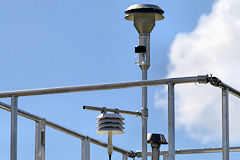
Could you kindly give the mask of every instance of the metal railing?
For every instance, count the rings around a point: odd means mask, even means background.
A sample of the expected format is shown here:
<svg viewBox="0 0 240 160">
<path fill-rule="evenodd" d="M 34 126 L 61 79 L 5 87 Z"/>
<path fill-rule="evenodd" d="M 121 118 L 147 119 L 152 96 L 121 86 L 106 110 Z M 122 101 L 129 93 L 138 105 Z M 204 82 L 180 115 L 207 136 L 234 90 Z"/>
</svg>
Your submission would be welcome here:
<svg viewBox="0 0 240 160">
<path fill-rule="evenodd" d="M 189 149 L 179 150 L 181 149 L 175 150 L 175 154 L 194 154 L 211 153 L 219 153 L 223 151 L 223 149 L 221 148 L 203 148 L 199 149 Z M 160 155 L 164 157 L 162 158 L 165 160 L 168 158 L 169 152 L 167 151 L 160 151 Z M 240 147 L 230 147 L 229 150 L 229 152 L 240 152 Z M 136 157 L 140 157 L 142 156 L 142 152 L 140 151 L 136 151 Z M 152 156 L 152 151 L 148 151 L 147 154 L 148 156 Z"/>
<path fill-rule="evenodd" d="M 168 156 L 168 160 L 175 160 L 175 154 L 179 154 L 180 152 L 175 150 L 175 118 L 174 107 L 175 109 L 174 100 L 174 85 L 182 83 L 209 83 L 213 85 L 222 89 L 222 148 L 214 149 L 211 151 L 217 151 L 221 150 L 223 153 L 223 160 L 229 160 L 229 151 L 231 151 L 231 148 L 229 148 L 229 114 L 228 110 L 229 106 L 228 95 L 230 93 L 240 98 L 240 92 L 228 85 L 220 81 L 218 78 L 209 76 L 204 76 L 184 77 L 178 78 L 161 79 L 153 80 L 146 80 L 129 82 L 125 82 L 105 84 L 92 85 L 78 86 L 62 87 L 50 88 L 36 89 L 26 90 L 8 91 L 0 92 L 0 98 L 11 97 L 11 106 L 4 103 L 0 103 L 0 107 L 6 110 L 11 111 L 11 160 L 17 160 L 17 114 L 36 121 L 36 145 L 35 149 L 36 153 L 36 160 L 44 160 L 45 146 L 45 125 L 53 128 L 81 139 L 82 141 L 82 160 L 89 160 L 90 151 L 89 150 L 89 142 L 90 142 L 103 147 L 107 147 L 106 143 L 87 136 L 85 136 L 76 132 L 66 128 L 25 111 L 17 109 L 18 102 L 17 101 L 19 96 L 28 96 L 50 94 L 65 93 L 76 92 L 91 91 L 102 90 L 115 89 L 136 87 L 140 87 L 162 85 L 168 85 L 168 139 L 169 143 L 167 152 L 160 152 Z M 114 150 L 123 154 L 123 160 L 125 160 L 129 157 L 133 157 L 137 156 L 137 153 L 130 151 L 125 150 L 114 146 L 113 148 Z M 205 153 L 208 149 L 203 150 L 197 149 Z M 238 151 L 239 148 L 234 148 Z M 185 149 L 185 153 L 187 152 Z M 183 154 L 182 150 L 181 154 Z"/>
<path fill-rule="evenodd" d="M 61 87 L 49 88 L 34 89 L 24 90 L 8 91 L 0 92 L 0 98 L 5 98 L 13 96 L 11 95 L 20 96 L 27 96 L 40 95 L 53 94 L 62 93 L 81 92 L 92 91 L 103 90 L 116 89 L 127 88 L 140 87 L 149 86 L 166 85 L 170 83 L 174 84 L 187 83 L 197 83 L 195 82 L 204 83 L 208 83 L 208 77 L 207 75 L 205 76 L 183 77 L 179 78 L 160 79 L 152 80 L 147 80 L 128 82 L 113 83 L 101 84 L 92 85 L 74 86 Z"/>
<path fill-rule="evenodd" d="M 73 136 L 82 140 L 82 160 L 89 160 L 90 158 L 90 144 L 88 143 L 92 143 L 102 147 L 107 148 L 107 143 L 104 142 L 88 136 L 81 134 L 70 129 L 64 127 L 38 116 L 22 110 L 18 109 L 17 111 L 18 115 L 22 116 L 31 120 L 34 120 L 36 123 L 36 127 L 35 146 L 35 160 L 44 160 L 45 158 L 45 126 L 48 126 L 57 130 L 65 133 L 69 135 Z M 113 146 L 113 150 L 122 154 L 123 156 L 123 160 L 126 160 L 126 157 L 135 157 L 135 153 L 133 151 L 129 151 L 118 147 L 117 146 Z M 1 102 L 0 103 L 0 108 L 5 110 L 11 112 L 11 106 L 5 103 Z M 12 152 L 11 154 L 15 153 L 16 152 Z"/>
</svg>

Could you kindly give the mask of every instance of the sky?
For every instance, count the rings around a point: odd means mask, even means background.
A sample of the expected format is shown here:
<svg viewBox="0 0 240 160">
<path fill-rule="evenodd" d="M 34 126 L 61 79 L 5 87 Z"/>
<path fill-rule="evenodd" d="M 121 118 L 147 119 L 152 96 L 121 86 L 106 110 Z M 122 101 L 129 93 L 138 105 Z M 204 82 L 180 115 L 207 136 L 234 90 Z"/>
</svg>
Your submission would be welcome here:
<svg viewBox="0 0 240 160">
<path fill-rule="evenodd" d="M 127 7 L 136 3 L 145 3 L 159 5 L 164 11 L 165 19 L 156 23 L 151 35 L 151 66 L 148 72 L 148 79 L 157 79 L 171 77 L 193 76 L 211 74 L 218 77 L 225 82 L 238 89 L 240 85 L 238 81 L 240 77 L 238 73 L 240 66 L 238 62 L 240 49 L 238 43 L 240 39 L 240 14 L 239 10 L 240 4 L 239 0 L 204 0 L 200 1 L 184 0 L 161 1 L 147 0 L 138 1 L 134 0 L 100 0 L 96 1 L 64 0 L 41 1 L 37 0 L 7 1 L 0 1 L 0 50 L 1 86 L 0 91 L 94 84 L 141 80 L 141 69 L 135 64 L 134 53 L 134 48 L 138 43 L 138 34 L 132 22 L 124 20 L 124 12 Z M 83 105 L 101 106 L 136 111 L 141 109 L 141 88 L 113 90 L 36 96 L 19 97 L 19 108 L 42 117 L 85 135 L 90 136 L 107 142 L 107 136 L 96 134 L 96 118 L 100 112 L 82 110 Z M 221 147 L 221 90 L 208 85 L 190 84 L 188 85 L 176 85 L 176 149 L 202 148 L 209 147 Z M 81 159 L 81 140 L 70 136 L 46 126 L 46 160 Z M 166 89 L 163 85 L 148 88 L 148 106 L 149 110 L 148 127 L 148 132 L 164 134 L 167 139 L 167 104 Z M 133 116 L 123 115 L 125 119 L 125 134 L 113 136 L 113 144 L 128 150 L 141 150 L 141 119 Z M 18 159 L 30 160 L 34 159 L 35 127 L 35 122 L 19 116 L 18 121 Z M 0 149 L 0 160 L 10 159 L 10 113 L 0 109 L 1 128 L 0 137 L 1 144 Z M 240 146 L 239 108 L 240 100 L 230 95 L 230 146 Z M 176 155 L 176 160 L 200 160 L 221 159 L 221 154 Z M 91 159 L 107 159 L 107 150 L 91 143 Z M 239 160 L 240 153 L 230 153 L 231 160 Z M 121 155 L 114 151 L 112 160 L 121 159 Z M 0 101 L 10 104 L 10 98 L 5 98 Z M 166 150 L 168 146 L 161 146 L 161 150 Z"/>
</svg>

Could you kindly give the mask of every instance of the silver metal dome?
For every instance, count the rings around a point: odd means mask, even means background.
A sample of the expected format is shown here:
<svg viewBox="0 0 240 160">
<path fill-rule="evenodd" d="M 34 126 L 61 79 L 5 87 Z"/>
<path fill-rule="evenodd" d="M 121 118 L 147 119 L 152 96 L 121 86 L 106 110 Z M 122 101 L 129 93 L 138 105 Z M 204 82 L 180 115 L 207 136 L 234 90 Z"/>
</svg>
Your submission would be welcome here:
<svg viewBox="0 0 240 160">
<path fill-rule="evenodd" d="M 125 19 L 132 21 L 134 21 L 134 15 L 154 15 L 155 17 L 155 21 L 160 20 L 161 20 L 165 17 L 162 14 L 165 12 L 159 7 L 155 5 L 147 4 L 135 4 L 130 6 L 126 9 L 125 13 L 126 13 Z"/>
</svg>

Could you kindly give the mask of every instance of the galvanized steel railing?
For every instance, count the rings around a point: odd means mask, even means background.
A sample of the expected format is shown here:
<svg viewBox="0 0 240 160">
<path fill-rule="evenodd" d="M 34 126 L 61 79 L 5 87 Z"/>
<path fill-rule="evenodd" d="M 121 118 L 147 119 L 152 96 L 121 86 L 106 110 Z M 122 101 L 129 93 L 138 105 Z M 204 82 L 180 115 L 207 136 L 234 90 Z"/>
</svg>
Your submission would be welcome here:
<svg viewBox="0 0 240 160">
<path fill-rule="evenodd" d="M 79 133 L 72 130 L 64 127 L 38 116 L 22 110 L 18 109 L 17 111 L 18 115 L 22 116 L 29 119 L 34 120 L 36 123 L 36 127 L 35 146 L 35 160 L 45 160 L 45 126 L 48 126 L 57 130 L 65 133 L 80 139 L 82 140 L 82 160 L 90 160 L 90 144 L 88 143 L 91 143 L 107 148 L 107 143 Z M 132 151 L 125 150 L 121 148 L 114 146 L 113 145 L 113 150 L 122 154 L 123 154 L 123 160 L 126 160 L 126 157 L 135 157 L 135 153 Z M 11 112 L 11 106 L 2 102 L 0 102 L 0 108 L 1 108 L 7 111 Z M 14 152 L 10 153 L 13 154 Z"/>
<path fill-rule="evenodd" d="M 169 147 L 168 151 L 161 152 L 165 159 L 168 157 L 168 160 L 175 160 L 175 154 L 183 154 L 194 153 L 194 151 L 200 153 L 208 153 L 223 151 L 223 160 L 229 160 L 229 151 L 239 151 L 239 147 L 233 148 L 229 148 L 229 115 L 228 110 L 229 106 L 228 97 L 228 92 L 240 98 L 240 93 L 239 91 L 220 81 L 218 78 L 209 76 L 204 76 L 187 77 L 177 78 L 163 79 L 151 80 L 147 80 L 130 82 L 126 82 L 106 84 L 91 85 L 81 86 L 59 87 L 54 88 L 34 89 L 28 90 L 8 91 L 0 92 L 0 98 L 11 97 L 11 106 L 4 103 L 0 103 L 0 108 L 11 111 L 11 160 L 17 160 L 17 116 L 18 114 L 25 117 L 30 119 L 36 121 L 36 145 L 35 149 L 36 153 L 35 160 L 45 160 L 45 127 L 46 125 L 53 128 L 81 139 L 82 141 L 82 160 L 89 160 L 90 156 L 89 144 L 90 142 L 103 147 L 107 147 L 106 143 L 87 136 L 85 136 L 76 132 L 66 128 L 25 111 L 17 109 L 17 102 L 18 96 L 28 96 L 37 95 L 52 94 L 63 93 L 76 92 L 91 91 L 102 90 L 115 89 L 137 87 L 151 86 L 162 85 L 168 85 L 168 137 Z M 210 82 L 214 86 L 222 88 L 222 148 L 208 149 L 184 150 L 180 151 L 175 149 L 175 134 L 174 93 L 174 85 L 182 83 L 195 83 L 197 82 L 202 83 L 206 83 Z M 125 150 L 114 146 L 114 150 L 123 154 L 123 160 L 127 160 L 127 157 L 135 157 L 140 155 L 134 152 Z"/>
<path fill-rule="evenodd" d="M 179 149 L 175 151 L 175 154 L 194 154 L 211 153 L 219 153 L 223 151 L 223 149 L 221 148 L 203 148 L 199 149 L 187 149 L 181 150 Z M 168 156 L 169 152 L 167 151 L 160 151 L 160 155 L 163 156 L 163 159 L 166 160 L 168 159 Z M 240 147 L 230 147 L 229 150 L 229 152 L 240 152 Z M 136 151 L 136 157 L 141 157 L 142 155 L 141 151 Z M 152 156 L 152 151 L 148 151 L 147 154 L 148 156 Z"/>
</svg>

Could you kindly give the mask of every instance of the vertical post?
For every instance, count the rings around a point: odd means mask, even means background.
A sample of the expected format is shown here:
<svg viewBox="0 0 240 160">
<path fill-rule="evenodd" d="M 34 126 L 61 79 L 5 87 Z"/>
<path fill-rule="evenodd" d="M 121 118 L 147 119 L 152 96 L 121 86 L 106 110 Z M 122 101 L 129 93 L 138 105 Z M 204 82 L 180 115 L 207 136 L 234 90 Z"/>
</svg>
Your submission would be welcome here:
<svg viewBox="0 0 240 160">
<path fill-rule="evenodd" d="M 112 131 L 108 131 L 108 143 L 107 147 L 109 158 L 111 160 L 111 156 L 113 151 L 112 138 Z"/>
<path fill-rule="evenodd" d="M 122 160 L 128 160 L 128 155 L 126 154 L 122 154 Z"/>
<path fill-rule="evenodd" d="M 82 140 L 82 147 L 81 160 L 90 160 L 90 144 L 88 140 L 89 139 L 86 139 Z"/>
<path fill-rule="evenodd" d="M 35 160 L 45 160 L 45 119 L 43 119 L 41 120 L 37 122 L 36 121 L 35 140 Z"/>
<path fill-rule="evenodd" d="M 222 146 L 223 150 L 222 157 L 223 160 L 229 160 L 229 108 L 228 91 L 229 93 L 228 89 L 224 88 L 223 90 L 222 88 Z"/>
<path fill-rule="evenodd" d="M 163 160 L 168 160 L 167 154 L 164 154 L 163 156 Z"/>
<path fill-rule="evenodd" d="M 18 97 L 14 95 L 12 95 L 11 98 L 11 152 L 10 159 L 13 160 L 17 160 L 17 103 Z"/>
<path fill-rule="evenodd" d="M 159 160 L 159 157 L 160 153 L 159 155 L 160 150 L 159 152 L 160 144 L 156 143 L 152 143 L 151 145 L 152 149 L 152 160 Z"/>
<path fill-rule="evenodd" d="M 147 101 L 147 87 L 142 87 L 142 160 L 147 160 L 147 120 L 148 116 Z M 142 70 L 142 80 L 147 80 L 147 70 Z"/>
<path fill-rule="evenodd" d="M 175 108 L 174 103 L 174 84 L 170 83 L 168 85 L 168 144 L 169 142 L 168 147 L 168 152 L 169 152 L 168 156 L 168 160 L 175 160 L 175 111 L 174 106 Z"/>
</svg>

